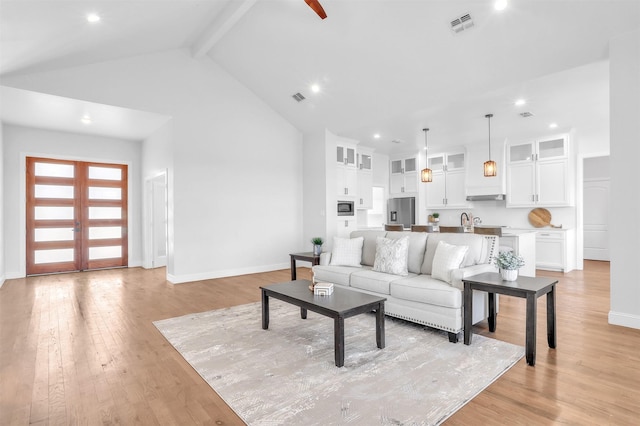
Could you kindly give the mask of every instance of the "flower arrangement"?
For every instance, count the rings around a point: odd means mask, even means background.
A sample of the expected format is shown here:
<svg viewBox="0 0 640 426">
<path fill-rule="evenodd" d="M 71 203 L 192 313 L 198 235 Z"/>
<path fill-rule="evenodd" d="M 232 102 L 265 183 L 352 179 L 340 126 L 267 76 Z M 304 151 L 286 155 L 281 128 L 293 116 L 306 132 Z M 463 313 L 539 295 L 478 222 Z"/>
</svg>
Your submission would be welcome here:
<svg viewBox="0 0 640 426">
<path fill-rule="evenodd" d="M 525 265 L 523 257 L 515 254 L 509 251 L 500 252 L 498 256 L 494 257 L 494 260 L 497 267 L 503 270 L 516 270 Z"/>
</svg>

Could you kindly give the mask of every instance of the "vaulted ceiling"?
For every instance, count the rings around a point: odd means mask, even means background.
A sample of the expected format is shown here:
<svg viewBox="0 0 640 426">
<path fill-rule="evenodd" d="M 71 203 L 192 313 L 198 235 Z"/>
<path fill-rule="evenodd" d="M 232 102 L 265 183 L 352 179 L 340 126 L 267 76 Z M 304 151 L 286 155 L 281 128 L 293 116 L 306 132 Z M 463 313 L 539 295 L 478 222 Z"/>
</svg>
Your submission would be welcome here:
<svg viewBox="0 0 640 426">
<path fill-rule="evenodd" d="M 304 133 L 324 129 L 356 139 L 383 152 L 414 149 L 423 144 L 422 127 L 430 127 L 430 145 L 462 144 L 486 141 L 486 113 L 493 112 L 492 130 L 497 138 L 523 137 L 548 132 L 550 122 L 557 122 L 559 131 L 597 121 L 608 124 L 608 41 L 620 34 L 640 28 L 640 2 L 636 0 L 510 0 L 505 10 L 495 11 L 492 1 L 326 0 L 321 0 L 328 17 L 322 21 L 302 0 L 44 1 L 0 1 L 0 77 L 62 68 L 177 48 L 190 48 L 196 58 L 208 55 Z M 474 25 L 456 34 L 451 28 L 451 21 L 467 13 Z M 84 19 L 89 12 L 99 13 L 101 21 L 92 25 Z M 512 102 L 523 97 L 528 104 L 516 108 Z M 519 113 L 530 110 L 535 116 L 523 120 Z M 300 103 L 291 98 L 297 92 L 307 97 Z M 320 86 L 318 94 L 309 90 L 312 83 Z"/>
</svg>

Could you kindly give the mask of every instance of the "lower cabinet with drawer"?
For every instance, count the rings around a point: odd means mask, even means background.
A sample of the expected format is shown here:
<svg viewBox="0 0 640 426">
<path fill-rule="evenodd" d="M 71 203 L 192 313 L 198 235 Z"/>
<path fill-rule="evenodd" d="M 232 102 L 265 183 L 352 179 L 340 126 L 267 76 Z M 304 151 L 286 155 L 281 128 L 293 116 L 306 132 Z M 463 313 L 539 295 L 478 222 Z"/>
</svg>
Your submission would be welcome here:
<svg viewBox="0 0 640 426">
<path fill-rule="evenodd" d="M 573 230 L 538 230 L 536 237 L 536 269 L 568 272 L 574 268 L 575 261 L 570 251 L 569 243 Z"/>
</svg>

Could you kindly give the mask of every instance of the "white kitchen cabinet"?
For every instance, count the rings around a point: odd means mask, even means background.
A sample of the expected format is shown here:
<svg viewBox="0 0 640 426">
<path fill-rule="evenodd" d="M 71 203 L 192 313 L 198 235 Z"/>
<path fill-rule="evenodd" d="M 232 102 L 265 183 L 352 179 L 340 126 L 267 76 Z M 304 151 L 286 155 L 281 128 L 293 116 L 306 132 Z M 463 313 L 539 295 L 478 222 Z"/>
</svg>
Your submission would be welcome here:
<svg viewBox="0 0 640 426">
<path fill-rule="evenodd" d="M 508 231 L 503 231 L 503 235 L 499 239 L 499 244 L 501 248 L 506 247 L 511 248 L 516 255 L 522 256 L 526 264 L 518 270 L 520 276 L 536 277 L 536 267 L 537 263 L 536 258 L 536 243 L 537 231 L 520 231 L 510 230 Z"/>
<path fill-rule="evenodd" d="M 539 207 L 570 206 L 573 202 L 570 174 L 569 139 L 567 135 L 557 137 L 517 144 L 510 144 L 508 148 L 507 207 Z"/>
<path fill-rule="evenodd" d="M 568 272 L 572 270 L 575 262 L 570 249 L 569 244 L 574 235 L 572 230 L 541 230 L 536 232 L 536 266 L 538 269 Z"/>
<path fill-rule="evenodd" d="M 338 144 L 336 148 L 336 158 L 337 162 L 336 177 L 336 194 L 340 197 L 356 197 L 358 190 L 357 167 L 356 161 L 357 161 L 356 149 L 355 145 L 343 144 Z"/>
<path fill-rule="evenodd" d="M 352 231 L 357 230 L 357 222 L 354 215 L 347 218 L 343 217 L 338 217 L 337 222 L 336 236 L 344 238 L 349 238 Z"/>
<path fill-rule="evenodd" d="M 397 195 L 401 195 L 418 191 L 418 180 L 417 159 L 416 156 L 406 157 L 390 160 L 390 192 L 392 196 Z"/>
<path fill-rule="evenodd" d="M 358 150 L 357 156 L 358 160 L 357 183 L 357 190 L 356 209 L 369 209 L 373 208 L 373 169 L 372 162 L 373 150 L 362 148 Z"/>
<path fill-rule="evenodd" d="M 336 154 L 337 164 L 345 167 L 352 168 L 356 169 L 356 147 L 351 145 L 345 144 L 339 145 L 338 144 L 336 148 Z"/>
<path fill-rule="evenodd" d="M 426 196 L 426 204 L 427 208 L 455 208 L 466 207 L 466 192 L 465 187 L 466 177 L 465 156 L 465 152 L 457 152 L 453 153 L 446 153 L 427 158 L 428 167 L 432 170 L 432 182 L 423 185 Z"/>
</svg>

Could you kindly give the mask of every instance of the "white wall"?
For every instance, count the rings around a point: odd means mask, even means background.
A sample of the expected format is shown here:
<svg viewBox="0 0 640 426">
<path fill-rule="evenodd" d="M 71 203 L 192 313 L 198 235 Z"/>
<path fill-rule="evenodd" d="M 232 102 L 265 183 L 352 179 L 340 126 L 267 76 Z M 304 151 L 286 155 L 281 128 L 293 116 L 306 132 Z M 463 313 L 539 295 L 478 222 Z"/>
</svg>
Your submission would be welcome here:
<svg viewBox="0 0 640 426">
<path fill-rule="evenodd" d="M 3 166 L 5 177 L 4 192 L 5 210 L 4 214 L 5 232 L 5 266 L 7 278 L 24 277 L 26 273 L 25 208 L 26 191 L 25 160 L 26 156 L 36 156 L 74 160 L 124 164 L 128 164 L 129 196 L 128 236 L 129 242 L 129 266 L 139 266 L 141 262 L 141 147 L 140 142 L 97 136 L 62 132 L 11 125 L 4 123 L 4 153 Z"/>
<path fill-rule="evenodd" d="M 80 99 L 160 113 L 172 117 L 172 144 L 173 170 L 169 196 L 174 225 L 170 281 L 180 282 L 262 271 L 288 267 L 288 253 L 301 249 L 302 221 L 302 138 L 300 132 L 209 58 L 193 59 L 186 48 L 67 69 L 2 79 L 4 85 Z"/>
<path fill-rule="evenodd" d="M 610 111 L 611 135 L 610 139 L 611 153 L 610 157 L 611 167 L 611 211 L 621 219 L 611 221 L 610 227 L 611 281 L 611 308 L 609 314 L 609 323 L 626 326 L 640 329 L 640 280 L 638 274 L 638 264 L 640 260 L 640 223 L 636 218 L 640 209 L 640 193 L 635 176 L 637 171 L 640 152 L 640 31 L 633 31 L 612 40 L 609 45 L 610 65 Z"/>
<path fill-rule="evenodd" d="M 312 245 L 310 241 L 312 237 L 321 237 L 328 243 L 327 227 L 327 169 L 325 159 L 325 131 L 320 133 L 308 134 L 304 134 L 303 163 L 303 181 L 304 229 L 302 241 L 302 251 L 312 251 Z M 324 247 L 325 251 L 329 244 Z"/>
<path fill-rule="evenodd" d="M 4 249 L 5 245 L 4 228 L 5 224 L 4 219 L 4 172 L 5 172 L 3 156 L 4 156 L 3 124 L 0 120 L 0 165 L 2 165 L 0 172 L 0 289 L 5 281 L 6 272 L 5 274 L 5 260 Z"/>
</svg>

